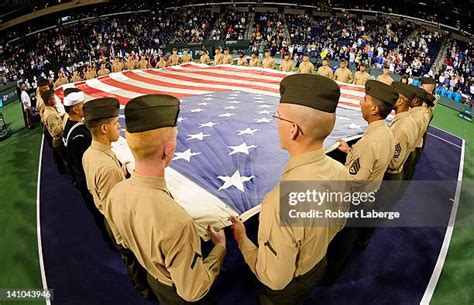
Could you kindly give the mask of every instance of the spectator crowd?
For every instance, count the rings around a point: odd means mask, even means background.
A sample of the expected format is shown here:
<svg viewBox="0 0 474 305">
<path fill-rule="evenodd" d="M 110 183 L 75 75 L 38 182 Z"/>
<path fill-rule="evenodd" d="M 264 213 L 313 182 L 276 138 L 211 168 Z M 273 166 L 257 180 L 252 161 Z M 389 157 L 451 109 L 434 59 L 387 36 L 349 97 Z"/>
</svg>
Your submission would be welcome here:
<svg viewBox="0 0 474 305">
<path fill-rule="evenodd" d="M 289 53 L 291 59 L 302 62 L 304 53 L 308 53 L 313 62 L 325 59 L 338 61 L 346 58 L 349 68 L 354 68 L 365 62 L 369 69 L 381 69 L 386 66 L 392 74 L 406 75 L 412 79 L 427 74 L 438 79 L 439 93 L 454 98 L 456 92 L 472 95 L 472 47 L 452 40 L 448 44 L 448 54 L 440 73 L 436 74 L 430 69 L 446 36 L 442 33 L 426 31 L 412 24 L 379 16 L 373 19 L 362 19 L 355 15 L 317 17 L 307 13 L 296 15 L 273 12 L 256 12 L 253 20 L 249 20 L 252 12 L 239 12 L 233 7 L 227 7 L 221 12 L 204 8 L 185 8 L 173 10 L 154 10 L 144 13 L 126 14 L 75 23 L 40 32 L 12 42 L 0 44 L 0 78 L 3 82 L 24 80 L 33 84 L 39 76 L 54 77 L 60 69 L 68 77 L 76 70 L 83 76 L 88 64 L 98 71 L 102 63 L 106 63 L 107 69 L 111 70 L 111 59 L 117 57 L 124 59 L 131 55 L 138 60 L 141 55 L 145 56 L 150 66 L 154 67 L 162 53 L 160 48 L 163 44 L 176 43 L 198 43 L 210 40 L 250 40 L 249 51 L 263 54 L 265 50 L 270 50 L 271 55 Z M 94 10 L 94 17 L 99 14 Z"/>
</svg>

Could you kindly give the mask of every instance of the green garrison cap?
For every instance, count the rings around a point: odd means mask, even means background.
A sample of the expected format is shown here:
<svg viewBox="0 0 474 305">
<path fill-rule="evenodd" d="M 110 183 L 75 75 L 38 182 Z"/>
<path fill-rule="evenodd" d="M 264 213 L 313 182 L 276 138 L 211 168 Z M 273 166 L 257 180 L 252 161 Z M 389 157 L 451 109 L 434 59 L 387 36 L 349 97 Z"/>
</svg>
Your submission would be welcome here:
<svg viewBox="0 0 474 305">
<path fill-rule="evenodd" d="M 433 94 L 429 93 L 426 93 L 426 100 L 425 98 L 426 103 L 430 106 L 433 106 L 434 104 L 434 100 L 435 102 L 436 98 Z"/>
<path fill-rule="evenodd" d="M 413 86 L 399 82 L 400 81 L 396 81 L 392 82 L 391 86 L 398 91 L 398 93 L 404 96 L 410 100 L 410 101 L 414 99 L 415 95 L 416 95 L 413 89 L 412 90 Z"/>
<path fill-rule="evenodd" d="M 84 113 L 84 118 L 85 122 L 100 119 L 105 119 L 117 117 L 119 116 L 120 105 L 118 99 L 112 98 L 107 97 L 105 98 L 100 98 L 88 101 L 89 102 L 84 103 L 83 109 Z"/>
<path fill-rule="evenodd" d="M 157 94 L 150 94 L 137 97 L 128 102 L 125 108 L 125 120 L 127 132 L 131 133 L 142 132 L 167 127 L 172 127 L 177 126 L 177 120 L 180 109 L 180 103 L 179 99 L 171 95 Z"/>
<path fill-rule="evenodd" d="M 71 93 L 80 92 L 81 92 L 81 90 L 77 88 L 73 87 L 74 88 L 66 88 L 64 91 L 64 97 L 65 97 Z"/>
<path fill-rule="evenodd" d="M 412 86 L 414 91 L 415 91 L 416 97 L 424 101 L 426 99 L 426 95 L 427 93 L 424 89 L 417 87 Z"/>
<path fill-rule="evenodd" d="M 433 78 L 429 77 L 422 77 L 421 79 L 421 83 L 424 84 L 430 84 L 435 85 L 436 83 L 436 82 Z"/>
<path fill-rule="evenodd" d="M 45 86 L 50 84 L 48 83 L 50 83 L 48 79 L 42 77 L 40 78 L 39 78 L 37 82 L 37 86 Z"/>
<path fill-rule="evenodd" d="M 285 77 L 280 84 L 280 95 L 281 93 L 280 103 L 295 104 L 304 106 L 330 113 L 334 113 L 338 103 L 340 95 L 340 89 L 336 82 L 328 78 L 322 76 L 309 74 L 295 74 Z"/>
<path fill-rule="evenodd" d="M 365 87 L 365 93 L 368 95 L 381 100 L 386 103 L 393 105 L 397 102 L 399 95 L 398 91 L 386 84 L 379 81 L 373 80 L 367 80 Z"/>
<path fill-rule="evenodd" d="M 41 94 L 41 98 L 45 101 L 47 101 L 53 97 L 54 97 L 54 90 L 50 88 L 50 89 Z"/>
</svg>

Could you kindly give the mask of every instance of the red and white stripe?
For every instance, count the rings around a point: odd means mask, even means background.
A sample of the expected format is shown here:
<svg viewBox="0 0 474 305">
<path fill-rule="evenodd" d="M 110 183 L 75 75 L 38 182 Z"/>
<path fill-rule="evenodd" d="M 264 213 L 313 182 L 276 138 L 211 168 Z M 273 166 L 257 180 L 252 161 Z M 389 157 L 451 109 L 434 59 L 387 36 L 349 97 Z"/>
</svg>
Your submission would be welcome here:
<svg viewBox="0 0 474 305">
<path fill-rule="evenodd" d="M 83 91 L 87 100 L 103 97 L 116 97 L 123 106 L 132 98 L 146 94 L 168 94 L 180 98 L 217 92 L 236 90 L 252 93 L 279 97 L 279 85 L 281 80 L 290 73 L 261 68 L 254 68 L 229 65 L 210 66 L 193 63 L 188 63 L 183 65 L 157 69 L 136 70 L 113 73 L 90 80 L 73 83 L 61 86 L 55 92 L 59 98 L 63 100 L 63 89 L 70 87 L 77 87 Z M 338 83 L 341 89 L 341 94 L 339 106 L 354 109 L 360 109 L 360 102 L 365 95 L 363 86 Z M 324 90 L 324 88 L 316 88 L 313 90 Z"/>
</svg>

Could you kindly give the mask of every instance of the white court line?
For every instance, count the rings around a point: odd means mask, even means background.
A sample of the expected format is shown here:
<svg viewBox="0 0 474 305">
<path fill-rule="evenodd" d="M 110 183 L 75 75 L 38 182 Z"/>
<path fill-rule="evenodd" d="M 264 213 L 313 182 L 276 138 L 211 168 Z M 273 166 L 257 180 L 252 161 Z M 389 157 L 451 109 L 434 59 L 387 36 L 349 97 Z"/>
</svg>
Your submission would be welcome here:
<svg viewBox="0 0 474 305">
<path fill-rule="evenodd" d="M 43 289 L 48 290 L 47 282 L 44 265 L 43 254 L 42 242 L 41 235 L 41 231 L 40 208 L 40 186 L 41 178 L 42 160 L 44 141 L 44 135 L 42 135 L 40 151 L 39 158 L 38 172 L 37 187 L 37 202 L 36 206 L 37 226 L 37 230 L 38 252 L 39 262 L 41 275 L 43 287 Z M 47 305 L 51 305 L 51 300 L 47 299 L 45 301 Z"/>
<path fill-rule="evenodd" d="M 444 130 L 434 126 L 430 125 L 429 126 L 429 127 L 434 128 L 445 133 L 450 135 L 454 137 L 462 139 L 462 138 L 459 137 L 459 136 Z"/>
<path fill-rule="evenodd" d="M 456 144 L 445 139 L 435 135 L 429 132 L 428 133 L 429 135 L 439 139 L 445 142 L 447 142 L 447 143 L 459 148 L 462 149 L 462 147 Z"/>
<path fill-rule="evenodd" d="M 463 171 L 464 163 L 465 145 L 465 141 L 466 140 L 462 139 L 461 155 L 456 189 L 455 196 L 451 213 L 442 246 L 435 266 L 431 277 L 424 294 L 420 302 L 420 305 L 428 305 L 430 302 L 433 295 L 443 268 L 449 248 L 454 228 L 455 221 L 458 208 L 459 204 L 460 195 L 462 184 Z"/>
</svg>

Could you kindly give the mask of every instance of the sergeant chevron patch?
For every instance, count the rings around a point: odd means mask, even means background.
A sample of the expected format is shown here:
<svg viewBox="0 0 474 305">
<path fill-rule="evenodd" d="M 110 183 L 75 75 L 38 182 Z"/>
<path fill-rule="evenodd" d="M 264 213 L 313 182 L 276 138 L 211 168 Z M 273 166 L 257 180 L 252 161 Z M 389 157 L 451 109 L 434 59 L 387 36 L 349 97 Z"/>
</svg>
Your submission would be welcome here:
<svg viewBox="0 0 474 305">
<path fill-rule="evenodd" d="M 356 175 L 360 169 L 360 162 L 358 157 L 352 164 L 350 168 L 349 169 L 349 173 L 352 175 Z"/>
</svg>

